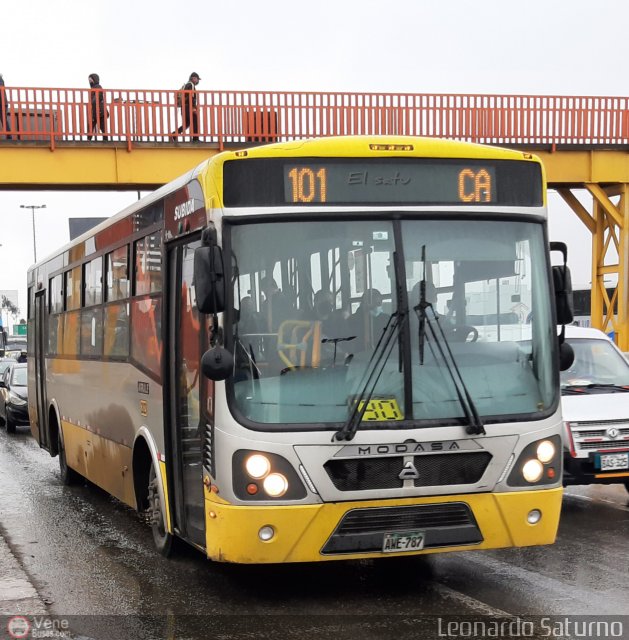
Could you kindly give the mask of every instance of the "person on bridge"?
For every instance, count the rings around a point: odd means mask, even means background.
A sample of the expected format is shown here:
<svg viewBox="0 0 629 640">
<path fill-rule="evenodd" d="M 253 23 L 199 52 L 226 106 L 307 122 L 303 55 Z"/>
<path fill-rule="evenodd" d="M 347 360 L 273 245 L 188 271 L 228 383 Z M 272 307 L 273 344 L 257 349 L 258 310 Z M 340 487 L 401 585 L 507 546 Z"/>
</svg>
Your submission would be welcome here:
<svg viewBox="0 0 629 640">
<path fill-rule="evenodd" d="M 105 106 L 104 93 L 98 74 L 93 73 L 88 76 L 88 80 L 90 85 L 90 97 L 89 110 L 91 126 L 89 135 L 87 137 L 90 141 L 93 135 L 95 136 L 97 124 L 103 136 L 102 141 L 109 141 L 106 132 L 106 119 L 109 115 L 108 111 Z"/>
<path fill-rule="evenodd" d="M 9 103 L 7 99 L 4 80 L 2 75 L 0 72 L 0 130 L 4 129 L 7 132 L 6 139 L 10 140 L 13 137 L 8 133 L 11 131 L 9 117 Z"/>
<path fill-rule="evenodd" d="M 170 135 L 176 142 L 178 134 L 183 134 L 189 127 L 192 143 L 199 143 L 198 111 L 196 86 L 200 80 L 198 73 L 192 72 L 189 77 L 188 82 L 183 85 L 177 94 L 177 105 L 181 112 L 182 124 L 177 130 Z"/>
</svg>

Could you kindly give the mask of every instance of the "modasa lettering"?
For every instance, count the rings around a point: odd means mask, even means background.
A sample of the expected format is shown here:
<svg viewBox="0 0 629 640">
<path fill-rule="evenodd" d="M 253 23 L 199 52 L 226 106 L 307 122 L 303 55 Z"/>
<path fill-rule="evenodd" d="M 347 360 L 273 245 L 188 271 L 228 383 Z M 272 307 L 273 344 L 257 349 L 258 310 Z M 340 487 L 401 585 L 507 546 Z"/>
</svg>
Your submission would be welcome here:
<svg viewBox="0 0 629 640">
<path fill-rule="evenodd" d="M 396 454 L 406 454 L 426 452 L 459 450 L 460 447 L 455 441 L 450 442 L 413 443 L 403 443 L 391 445 L 376 445 L 358 446 L 358 455 L 379 455 Z"/>
<path fill-rule="evenodd" d="M 174 219 L 179 220 L 183 218 L 192 214 L 195 210 L 194 199 L 190 199 L 182 204 L 176 206 L 174 210 Z"/>
</svg>

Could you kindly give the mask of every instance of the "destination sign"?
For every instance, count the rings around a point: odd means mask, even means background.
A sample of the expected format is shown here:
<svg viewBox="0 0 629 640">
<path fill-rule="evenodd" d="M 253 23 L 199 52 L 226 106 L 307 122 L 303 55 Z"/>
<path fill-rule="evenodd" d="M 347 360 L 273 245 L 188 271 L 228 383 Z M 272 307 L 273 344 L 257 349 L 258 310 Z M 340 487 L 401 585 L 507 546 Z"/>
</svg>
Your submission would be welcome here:
<svg viewBox="0 0 629 640">
<path fill-rule="evenodd" d="M 406 205 L 437 205 L 542 206 L 542 178 L 539 164 L 525 161 L 458 159 L 392 158 L 388 159 L 340 158 L 252 159 L 225 162 L 224 169 L 224 206 L 321 205 L 331 204 L 352 205 L 364 204 L 383 205 L 399 204 Z"/>
</svg>

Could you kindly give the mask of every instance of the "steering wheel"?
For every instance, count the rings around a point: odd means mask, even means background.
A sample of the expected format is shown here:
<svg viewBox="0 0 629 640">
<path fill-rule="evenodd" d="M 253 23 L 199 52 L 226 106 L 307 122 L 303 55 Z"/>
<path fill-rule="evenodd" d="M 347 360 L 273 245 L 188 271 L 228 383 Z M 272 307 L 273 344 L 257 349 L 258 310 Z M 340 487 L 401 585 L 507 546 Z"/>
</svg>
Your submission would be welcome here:
<svg viewBox="0 0 629 640">
<path fill-rule="evenodd" d="M 454 342 L 477 342 L 479 334 L 477 330 L 474 326 L 466 325 L 455 325 L 450 328 L 451 336 Z"/>
</svg>

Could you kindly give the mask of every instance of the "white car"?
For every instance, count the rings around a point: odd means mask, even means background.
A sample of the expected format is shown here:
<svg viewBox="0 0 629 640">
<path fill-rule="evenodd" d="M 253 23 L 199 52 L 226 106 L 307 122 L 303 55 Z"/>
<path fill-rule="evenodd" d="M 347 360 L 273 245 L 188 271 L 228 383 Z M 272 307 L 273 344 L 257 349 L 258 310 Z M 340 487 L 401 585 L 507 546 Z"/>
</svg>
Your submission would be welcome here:
<svg viewBox="0 0 629 640">
<path fill-rule="evenodd" d="M 596 329 L 567 326 L 566 331 L 566 341 L 573 347 L 575 354 L 574 364 L 567 371 L 561 372 L 562 406 L 565 427 L 564 450 L 564 484 L 623 483 L 629 492 L 629 362 L 611 340 L 602 332 Z"/>
</svg>

